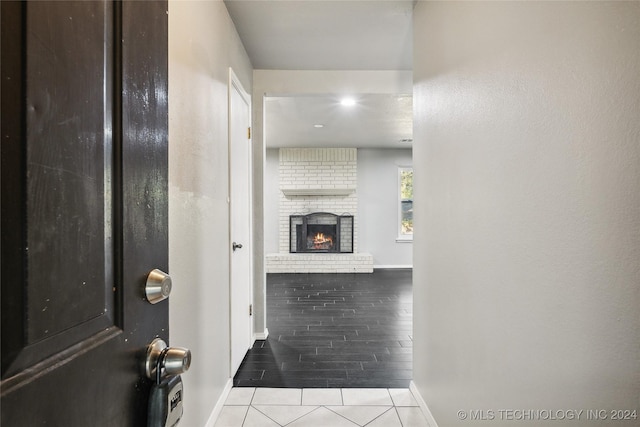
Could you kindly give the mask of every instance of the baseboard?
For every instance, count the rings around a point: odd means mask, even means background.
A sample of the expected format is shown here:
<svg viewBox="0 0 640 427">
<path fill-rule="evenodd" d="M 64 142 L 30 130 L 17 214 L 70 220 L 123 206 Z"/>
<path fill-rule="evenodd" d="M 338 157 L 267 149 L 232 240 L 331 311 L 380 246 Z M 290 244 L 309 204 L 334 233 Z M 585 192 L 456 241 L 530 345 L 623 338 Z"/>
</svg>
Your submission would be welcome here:
<svg viewBox="0 0 640 427">
<path fill-rule="evenodd" d="M 428 422 L 429 427 L 439 427 L 433 416 L 426 403 L 422 397 L 414 382 L 412 380 L 410 383 L 410 389 L 420 408 Z"/>
<path fill-rule="evenodd" d="M 205 426 L 206 427 L 214 427 L 215 424 L 221 412 L 225 402 L 233 386 L 233 381 L 231 377 L 226 384 L 218 400 L 215 405 Z"/>
<path fill-rule="evenodd" d="M 373 268 L 376 269 L 412 269 L 413 267 L 413 265 L 374 265 Z"/>
<path fill-rule="evenodd" d="M 254 341 L 259 340 L 265 340 L 267 339 L 269 334 L 268 329 L 269 328 L 265 328 L 263 332 L 254 333 L 253 339 Z"/>
</svg>

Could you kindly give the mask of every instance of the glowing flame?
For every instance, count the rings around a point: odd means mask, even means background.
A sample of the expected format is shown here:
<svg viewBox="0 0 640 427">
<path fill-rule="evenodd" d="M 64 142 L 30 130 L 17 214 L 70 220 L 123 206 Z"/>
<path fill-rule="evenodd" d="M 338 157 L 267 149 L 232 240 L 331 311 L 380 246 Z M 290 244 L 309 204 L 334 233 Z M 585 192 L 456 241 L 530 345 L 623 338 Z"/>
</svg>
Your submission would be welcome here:
<svg viewBox="0 0 640 427">
<path fill-rule="evenodd" d="M 333 240 L 331 236 L 325 236 L 324 233 L 318 233 L 314 236 L 313 240 L 314 248 L 317 249 L 322 249 L 323 247 L 330 246 L 333 244 Z"/>
</svg>

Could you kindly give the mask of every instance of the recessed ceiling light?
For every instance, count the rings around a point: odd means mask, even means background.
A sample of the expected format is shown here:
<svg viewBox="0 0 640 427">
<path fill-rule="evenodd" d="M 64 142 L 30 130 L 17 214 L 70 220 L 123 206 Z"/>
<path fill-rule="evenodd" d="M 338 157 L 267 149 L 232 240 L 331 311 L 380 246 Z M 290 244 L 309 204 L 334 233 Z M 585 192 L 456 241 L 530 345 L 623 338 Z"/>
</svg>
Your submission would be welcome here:
<svg viewBox="0 0 640 427">
<path fill-rule="evenodd" d="M 322 128 L 325 126 L 322 124 L 314 124 L 314 128 Z"/>
<path fill-rule="evenodd" d="M 343 98 L 341 101 L 341 105 L 346 106 L 353 106 L 357 103 L 356 102 L 354 98 L 347 97 L 349 98 Z"/>
</svg>

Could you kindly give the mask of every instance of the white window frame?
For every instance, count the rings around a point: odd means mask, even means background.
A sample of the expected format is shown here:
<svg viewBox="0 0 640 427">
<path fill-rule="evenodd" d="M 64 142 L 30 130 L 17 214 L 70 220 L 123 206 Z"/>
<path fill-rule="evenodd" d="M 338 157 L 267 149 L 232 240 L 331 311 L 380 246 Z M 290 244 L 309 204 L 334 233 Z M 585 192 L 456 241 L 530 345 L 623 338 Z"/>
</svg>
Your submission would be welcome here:
<svg viewBox="0 0 640 427">
<path fill-rule="evenodd" d="M 401 191 L 402 177 L 402 173 L 406 171 L 414 171 L 412 166 L 398 166 L 397 183 L 397 200 L 398 198 L 397 207 L 397 237 L 396 241 L 400 243 L 411 243 L 413 240 L 413 234 L 402 234 L 402 196 Z"/>
</svg>

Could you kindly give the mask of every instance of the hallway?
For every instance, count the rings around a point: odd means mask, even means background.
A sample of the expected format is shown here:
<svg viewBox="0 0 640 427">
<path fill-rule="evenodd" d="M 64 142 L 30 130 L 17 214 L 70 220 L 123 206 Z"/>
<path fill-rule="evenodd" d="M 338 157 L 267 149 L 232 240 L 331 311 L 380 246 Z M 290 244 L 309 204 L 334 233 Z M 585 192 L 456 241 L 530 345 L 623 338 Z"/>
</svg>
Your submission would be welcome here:
<svg viewBox="0 0 640 427">
<path fill-rule="evenodd" d="M 278 239 L 280 228 L 265 222 L 265 215 L 278 215 L 265 201 L 284 197 L 274 175 L 265 175 L 270 150 L 265 131 L 265 96 L 389 94 L 411 94 L 414 104 L 412 157 L 416 224 L 413 245 L 413 334 L 408 338 L 412 351 L 411 383 L 441 427 L 471 424 L 456 417 L 460 408 L 541 407 L 636 408 L 639 392 L 638 328 L 638 228 L 639 130 L 640 9 L 637 2 L 406 2 L 407 13 L 377 13 L 376 7 L 400 5 L 404 2 L 207 2 L 169 2 L 169 160 L 169 270 L 176 285 L 170 303 L 170 332 L 173 343 L 190 348 L 194 355 L 191 371 L 185 376 L 185 425 L 201 426 L 224 406 L 223 392 L 231 386 L 229 288 L 227 281 L 231 246 L 218 237 L 228 235 L 228 86 L 230 66 L 252 96 L 254 255 L 254 332 L 262 336 L 269 326 L 269 342 L 286 349 L 302 329 L 278 330 L 267 307 L 265 256 L 273 251 L 262 243 Z M 278 372 L 313 361 L 341 341 L 337 333 L 308 355 L 316 358 L 305 362 L 304 346 L 287 356 L 271 352 Z M 243 388 L 265 388 L 269 370 L 257 356 Z M 383 33 L 380 22 L 402 34 L 395 46 L 375 42 Z M 358 372 L 344 366 L 334 371 L 344 383 Z M 378 255 L 359 232 L 357 250 Z M 324 128 L 307 127 L 307 134 L 329 131 L 326 122 L 313 121 Z M 327 139 L 313 148 L 335 147 L 336 139 Z M 337 55 L 337 48 L 354 48 L 353 55 Z M 383 351 L 391 358 L 393 348 L 406 351 L 400 343 Z M 325 324 L 306 324 L 306 333 Z M 407 51 L 408 66 L 398 63 Z M 398 25 L 396 19 L 405 17 L 408 25 Z M 344 390 L 352 385 L 333 385 Z"/>
<path fill-rule="evenodd" d="M 269 274 L 267 280 L 267 323 L 269 334 L 267 341 L 257 341 L 247 354 L 234 379 L 234 387 L 348 388 L 408 388 L 412 375 L 412 271 L 404 270 L 376 270 L 371 274 Z"/>
</svg>

